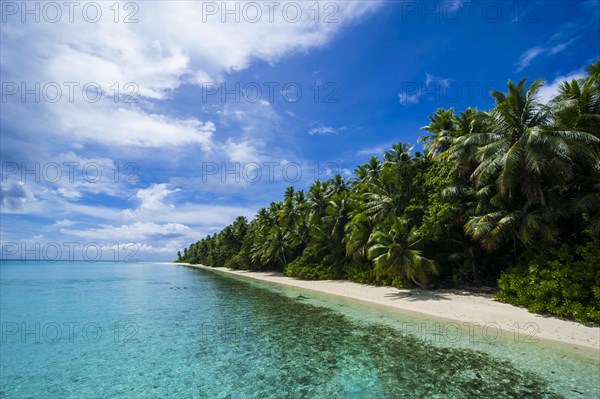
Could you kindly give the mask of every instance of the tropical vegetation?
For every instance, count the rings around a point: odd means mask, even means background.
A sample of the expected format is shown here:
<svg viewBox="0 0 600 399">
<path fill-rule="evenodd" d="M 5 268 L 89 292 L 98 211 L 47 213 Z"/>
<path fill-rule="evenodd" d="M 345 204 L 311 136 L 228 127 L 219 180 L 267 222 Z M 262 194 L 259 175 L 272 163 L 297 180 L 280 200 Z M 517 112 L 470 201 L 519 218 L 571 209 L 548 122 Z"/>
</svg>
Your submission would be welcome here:
<svg viewBox="0 0 600 399">
<path fill-rule="evenodd" d="M 469 108 L 457 114 L 453 109 L 438 109 L 424 128 L 426 135 L 420 139 L 424 152 L 416 151 L 406 143 L 397 143 L 380 158 L 374 157 L 357 167 L 352 178 L 346 179 L 339 175 L 327 181 L 316 181 L 306 192 L 289 186 L 281 200 L 260 210 L 252 221 L 241 216 L 220 232 L 192 244 L 178 256 L 178 261 L 239 269 L 280 271 L 286 275 L 306 279 L 346 279 L 364 283 L 402 287 L 486 285 L 499 287 L 498 299 L 539 311 L 584 321 L 600 321 L 600 60 L 589 68 L 585 78 L 564 82 L 555 97 L 545 104 L 539 101 L 540 80 L 508 82 L 507 92 L 492 91 L 496 106 L 486 111 Z"/>
</svg>

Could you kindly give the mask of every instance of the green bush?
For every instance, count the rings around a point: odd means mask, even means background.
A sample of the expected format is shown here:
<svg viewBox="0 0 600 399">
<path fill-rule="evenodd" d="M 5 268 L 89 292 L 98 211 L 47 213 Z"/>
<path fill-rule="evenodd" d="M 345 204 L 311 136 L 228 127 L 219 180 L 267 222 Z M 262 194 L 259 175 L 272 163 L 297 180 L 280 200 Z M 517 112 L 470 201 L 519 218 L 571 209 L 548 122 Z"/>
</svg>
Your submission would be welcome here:
<svg viewBox="0 0 600 399">
<path fill-rule="evenodd" d="M 410 287 L 410 283 L 404 280 L 400 277 L 383 276 L 377 277 L 372 265 L 370 262 L 357 260 L 354 260 L 344 265 L 345 274 L 347 279 L 350 281 L 377 286 L 392 286 L 400 289 Z"/>
<path fill-rule="evenodd" d="M 240 253 L 234 256 L 226 261 L 224 265 L 226 268 L 240 270 L 246 270 L 249 268 L 249 264 L 250 264 L 249 260 Z"/>
<path fill-rule="evenodd" d="M 581 322 L 591 322 L 600 323 L 600 240 L 592 239 L 586 243 L 578 246 L 564 244 L 556 249 L 545 245 L 536 245 L 521 255 L 517 266 L 510 269 L 502 275 L 498 282 L 499 292 L 496 296 L 497 300 L 515 305 L 527 307 L 531 312 L 540 313 L 548 313 L 565 318 L 571 318 Z"/>
<path fill-rule="evenodd" d="M 375 273 L 372 266 L 370 262 L 364 261 L 354 260 L 344 265 L 345 272 L 348 280 L 359 283 L 368 284 L 374 284 L 376 280 Z"/>
<path fill-rule="evenodd" d="M 326 261 L 327 256 L 323 254 L 323 251 L 317 243 L 313 243 L 305 248 L 301 255 L 285 266 L 284 275 L 289 277 L 293 277 L 306 280 L 326 280 L 341 279 L 345 278 L 339 264 L 330 264 Z"/>
<path fill-rule="evenodd" d="M 327 280 L 336 279 L 336 272 L 330 268 L 318 263 L 304 263 L 301 257 L 287 265 L 284 271 L 284 276 L 293 277 L 305 280 Z"/>
</svg>

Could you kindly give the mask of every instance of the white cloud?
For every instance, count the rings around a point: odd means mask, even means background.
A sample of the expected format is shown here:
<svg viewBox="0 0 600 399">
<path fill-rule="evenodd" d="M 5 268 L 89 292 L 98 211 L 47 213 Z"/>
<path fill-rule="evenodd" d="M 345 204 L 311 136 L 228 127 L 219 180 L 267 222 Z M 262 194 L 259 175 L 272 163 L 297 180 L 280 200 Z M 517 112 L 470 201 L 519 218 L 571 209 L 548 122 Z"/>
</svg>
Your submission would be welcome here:
<svg viewBox="0 0 600 399">
<path fill-rule="evenodd" d="M 56 182 L 42 181 L 48 183 L 48 187 L 60 186 L 58 191 L 63 197 L 76 199 L 81 197 L 83 193 L 95 194 L 104 194 L 114 197 L 125 197 L 129 195 L 128 186 L 139 183 L 138 168 L 137 164 L 132 162 L 119 164 L 112 159 L 105 157 L 85 157 L 71 151 L 66 153 L 62 153 L 53 158 L 51 162 L 44 163 L 45 167 L 52 171 L 56 166 L 60 166 L 60 178 Z"/>
<path fill-rule="evenodd" d="M 63 187 L 62 187 L 58 189 L 58 193 L 62 196 L 69 199 L 77 199 L 81 198 L 81 193 L 75 190 L 70 190 Z"/>
<path fill-rule="evenodd" d="M 564 76 L 560 76 L 556 78 L 551 82 L 546 84 L 539 89 L 538 96 L 540 102 L 544 104 L 548 102 L 553 98 L 559 93 L 559 87 L 566 81 L 570 82 L 574 79 L 582 79 L 587 75 L 582 71 L 578 71 Z"/>
<path fill-rule="evenodd" d="M 535 47 L 527 50 L 523 53 L 519 59 L 518 64 L 517 71 L 520 71 L 527 67 L 531 62 L 532 60 L 541 54 L 545 53 L 545 49 L 537 47 Z"/>
<path fill-rule="evenodd" d="M 561 43 L 548 49 L 548 53 L 551 55 L 556 54 L 566 49 L 569 43 Z"/>
<path fill-rule="evenodd" d="M 411 82 L 405 82 L 403 85 L 404 90 L 398 93 L 399 103 L 402 105 L 418 104 L 431 93 L 437 93 L 436 96 L 443 95 L 445 89 L 447 89 L 452 82 L 450 78 L 445 78 L 436 76 L 429 73 L 425 73 L 425 80 L 423 83 Z"/>
<path fill-rule="evenodd" d="M 86 142 L 100 142 L 106 145 L 125 147 L 129 146 L 138 147 L 147 147 L 180 146 L 194 144 L 200 145 L 203 150 L 210 151 L 212 144 L 212 136 L 216 129 L 212 122 L 203 122 L 195 118 L 182 119 L 164 115 L 149 113 L 139 108 L 124 108 L 116 107 L 108 101 L 94 104 L 86 103 L 60 104 L 56 107 L 52 107 L 50 111 L 56 123 L 56 128 L 64 135 Z"/>
<path fill-rule="evenodd" d="M 164 182 L 160 184 L 155 184 L 145 189 L 141 189 L 137 191 L 136 196 L 140 201 L 139 207 L 132 209 L 126 209 L 121 212 L 120 217 L 115 219 L 121 219 L 130 221 L 159 222 L 171 222 L 185 224 L 190 224 L 202 226 L 219 225 L 223 226 L 231 222 L 238 216 L 254 216 L 255 210 L 247 208 L 233 206 L 202 204 L 193 204 L 187 203 L 175 205 L 170 203 L 166 203 L 167 197 L 181 190 L 177 188 L 173 189 L 168 187 Z"/>
<path fill-rule="evenodd" d="M 152 239 L 158 236 L 187 236 L 192 231 L 189 227 L 183 224 L 177 223 L 168 223 L 162 224 L 151 222 L 136 222 L 129 225 L 124 225 L 118 226 L 103 224 L 98 228 L 84 229 L 70 229 L 64 228 L 59 231 L 64 234 L 81 238 L 100 240 L 114 240 L 117 242 L 126 242 L 134 240 L 141 240 Z"/>
<path fill-rule="evenodd" d="M 339 128 L 335 128 L 330 126 L 320 125 L 310 129 L 308 132 L 309 135 L 334 135 L 348 130 L 346 126 L 343 126 Z"/>
<path fill-rule="evenodd" d="M 166 211 L 160 212 L 155 212 L 135 210 L 126 210 L 121 213 L 122 217 L 126 220 L 151 221 L 162 222 L 184 223 L 191 224 L 198 226 L 225 226 L 233 221 L 239 216 L 254 217 L 256 210 L 244 207 L 195 203 L 183 203 Z"/>
<path fill-rule="evenodd" d="M 67 21 L 68 13 L 65 9 L 60 23 L 22 23 L 19 14 L 2 25 L 0 54 L 3 81 L 25 82 L 30 87 L 36 83 L 57 82 L 62 89 L 62 97 L 56 104 L 47 101 L 22 103 L 19 95 L 13 96 L 3 106 L 2 118 L 14 129 L 7 129 L 8 142 L 42 143 L 42 149 L 28 157 L 41 161 L 42 157 L 59 162 L 99 163 L 103 173 L 101 180 L 90 182 L 77 178 L 73 181 L 34 184 L 13 179 L 2 183 L 0 199 L 3 213 L 25 214 L 48 219 L 47 227 L 68 236 L 136 242 L 149 252 L 174 252 L 202 234 L 230 223 L 239 215 L 254 216 L 255 208 L 209 204 L 195 196 L 204 193 L 204 186 L 189 188 L 186 194 L 201 203 L 181 203 L 178 186 L 168 183 L 153 184 L 141 189 L 133 182 L 123 181 L 124 170 L 117 181 L 112 181 L 113 160 L 88 154 L 109 147 L 116 157 L 154 154 L 167 157 L 169 149 L 197 151 L 233 161 L 268 161 L 280 155 L 275 147 L 264 153 L 269 138 L 281 139 L 280 117 L 268 102 L 260 101 L 254 104 L 217 104 L 215 113 L 207 114 L 209 106 L 201 104 L 190 111 L 174 114 L 169 111 L 170 102 L 183 84 L 196 85 L 211 81 L 224 82 L 232 71 L 242 70 L 258 60 L 273 64 L 292 54 L 325 45 L 341 30 L 379 8 L 380 1 L 336 3 L 335 23 L 314 22 L 311 2 L 294 2 L 302 7 L 303 18 L 295 24 L 281 18 L 281 3 L 272 22 L 265 15 L 258 23 L 234 22 L 221 23 L 220 14 L 203 21 L 203 8 L 207 2 L 132 2 L 139 8 L 138 23 L 113 22 L 113 2 L 102 3 L 102 19 L 97 23 L 87 23 L 76 11 L 74 24 Z M 98 102 L 85 101 L 82 90 L 84 84 L 92 82 L 100 87 L 103 95 Z M 109 201 L 90 202 L 89 197 L 100 194 L 112 197 Z M 66 81 L 74 87 L 72 102 Z M 121 20 L 127 13 L 120 2 Z M 124 199 L 135 202 L 123 207 Z M 131 94 L 136 102 L 126 102 Z"/>
<path fill-rule="evenodd" d="M 144 211 L 162 211 L 167 209 L 171 209 L 175 206 L 171 204 L 164 204 L 163 200 L 168 196 L 179 191 L 179 189 L 168 189 L 166 184 L 154 184 L 148 188 L 138 190 L 136 196 L 141 202 L 139 210 Z"/>
<path fill-rule="evenodd" d="M 387 147 L 383 146 L 375 146 L 377 147 L 372 147 L 363 149 L 357 152 L 359 153 L 356 153 L 360 156 L 371 156 L 375 155 L 376 156 L 380 156 L 383 154 Z"/>
<path fill-rule="evenodd" d="M 32 125 L 42 114 L 50 118 L 44 125 L 57 126 L 62 136 L 76 138 L 78 143 L 93 142 L 108 145 L 157 147 L 198 143 L 205 150 L 210 150 L 215 127 L 213 122 L 149 112 L 140 105 L 123 103 L 127 94 L 134 92 L 140 101 L 165 99 L 184 83 L 198 84 L 208 79 L 219 82 L 229 72 L 246 68 L 254 59 L 274 63 L 292 53 L 324 45 L 341 29 L 380 7 L 380 1 L 336 3 L 336 23 L 314 22 L 312 3 L 293 2 L 294 7 L 301 6 L 301 19 L 293 24 L 283 13 L 283 3 L 275 7 L 273 18 L 269 18 L 269 8 L 263 8 L 260 20 L 256 23 L 242 17 L 238 23 L 229 15 L 223 24 L 220 12 L 215 15 L 207 13 L 206 2 L 169 1 L 135 3 L 139 8 L 135 23 L 114 22 L 114 6 L 110 3 L 101 3 L 103 16 L 98 23 L 88 23 L 76 13 L 75 23 L 68 22 L 66 9 L 60 23 L 22 23 L 19 15 L 10 17 L 3 26 L 1 55 L 4 80 L 33 83 L 58 82 L 63 88 L 63 97 L 59 104 L 42 104 L 43 112 L 33 110 L 19 123 Z M 81 99 L 83 85 L 92 82 L 101 86 L 104 95 L 99 103 L 89 104 Z M 63 86 L 64 82 L 76 82 L 74 102 L 65 101 L 69 89 Z M 121 20 L 128 13 L 120 2 Z M 214 2 L 219 9 L 226 3 Z M 233 6 L 246 7 L 237 1 Z M 118 89 L 117 102 L 112 100 Z"/>
<path fill-rule="evenodd" d="M 72 152 L 66 152 L 54 157 L 39 158 L 36 162 L 29 162 L 13 163 L 16 168 L 4 174 L 1 192 L 2 206 L 3 213 L 26 214 L 31 213 L 44 215 L 50 213 L 55 214 L 63 214 L 73 201 L 77 201 L 88 195 L 95 195 L 102 194 L 118 198 L 127 198 L 130 194 L 130 187 L 138 183 L 137 168 L 136 163 L 116 163 L 112 159 L 103 157 L 85 157 Z"/>
<path fill-rule="evenodd" d="M 379 156 L 383 155 L 383 153 L 391 148 L 397 141 L 398 140 L 394 140 L 394 141 L 387 142 L 373 147 L 365 148 L 359 151 L 358 151 L 357 155 L 362 156 Z"/>
<path fill-rule="evenodd" d="M 545 54 L 552 55 L 557 54 L 563 51 L 571 44 L 577 39 L 573 37 L 573 39 L 560 43 L 553 45 L 543 46 L 539 46 L 533 47 L 528 49 L 522 54 L 517 62 L 517 73 L 529 66 L 534 59 Z"/>
<path fill-rule="evenodd" d="M 252 162 L 259 162 L 261 158 L 259 154 L 258 150 L 252 143 L 248 141 L 244 141 L 236 142 L 232 139 L 228 139 L 224 146 L 224 151 L 230 161 L 235 162 L 249 163 Z"/>
<path fill-rule="evenodd" d="M 3 213 L 27 213 L 28 210 L 40 205 L 39 202 L 36 198 L 27 184 L 21 181 L 13 182 L 6 181 L 6 182 L 0 185 L 0 205 Z"/>
<path fill-rule="evenodd" d="M 122 216 L 121 210 L 113 207 L 100 205 L 91 205 L 75 203 L 59 198 L 51 198 L 45 201 L 44 206 L 38 206 L 35 208 L 31 209 L 26 213 L 37 215 L 43 217 L 47 217 L 49 213 L 55 216 L 75 218 L 92 218 L 96 220 L 119 220 Z"/>
<path fill-rule="evenodd" d="M 432 85 L 438 85 L 442 87 L 442 88 L 446 88 L 450 85 L 451 79 L 447 78 L 438 77 L 428 73 L 426 73 L 425 86 L 428 87 Z"/>
<path fill-rule="evenodd" d="M 402 105 L 411 104 L 415 104 L 419 103 L 421 96 L 421 92 L 411 94 L 403 92 L 400 92 L 398 95 L 400 104 Z"/>
<path fill-rule="evenodd" d="M 77 224 L 77 222 L 67 219 L 61 219 L 63 220 L 58 220 L 51 226 L 54 228 L 59 228 L 70 227 L 76 224 Z"/>
</svg>

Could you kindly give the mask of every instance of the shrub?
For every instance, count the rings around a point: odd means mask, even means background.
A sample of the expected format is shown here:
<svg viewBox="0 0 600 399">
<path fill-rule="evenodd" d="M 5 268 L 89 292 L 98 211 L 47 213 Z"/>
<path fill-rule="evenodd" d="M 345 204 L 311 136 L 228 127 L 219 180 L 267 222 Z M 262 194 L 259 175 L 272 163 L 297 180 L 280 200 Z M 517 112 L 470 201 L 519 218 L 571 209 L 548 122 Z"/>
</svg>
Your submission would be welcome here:
<svg viewBox="0 0 600 399">
<path fill-rule="evenodd" d="M 249 268 L 250 263 L 248 259 L 241 253 L 238 253 L 231 258 L 226 261 L 224 265 L 227 268 L 231 269 L 244 270 L 248 270 Z"/>
<path fill-rule="evenodd" d="M 306 280 L 323 280 L 336 279 L 336 273 L 330 268 L 318 263 L 306 263 L 302 262 L 302 256 L 287 265 L 284 271 L 284 276 L 293 277 Z"/>
<path fill-rule="evenodd" d="M 510 269 L 502 275 L 498 281 L 499 291 L 495 298 L 500 301 L 526 307 L 532 312 L 539 313 L 548 313 L 565 318 L 571 318 L 581 322 L 591 322 L 600 323 L 600 240 L 592 239 L 581 245 L 570 245 L 564 244 L 556 249 L 546 245 L 538 245 L 531 248 L 520 256 L 517 266 Z"/>
<path fill-rule="evenodd" d="M 375 273 L 372 266 L 370 262 L 357 260 L 353 260 L 345 265 L 344 267 L 348 280 L 359 283 L 370 284 L 374 284 L 376 280 Z"/>
</svg>

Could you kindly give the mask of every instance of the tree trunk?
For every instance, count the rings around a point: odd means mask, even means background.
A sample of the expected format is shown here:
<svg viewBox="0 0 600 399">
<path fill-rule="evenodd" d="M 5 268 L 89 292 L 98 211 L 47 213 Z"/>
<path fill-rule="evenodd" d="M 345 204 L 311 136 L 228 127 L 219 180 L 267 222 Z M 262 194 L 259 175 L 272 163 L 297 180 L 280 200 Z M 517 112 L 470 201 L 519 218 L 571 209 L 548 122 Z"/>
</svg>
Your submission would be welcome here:
<svg viewBox="0 0 600 399">
<path fill-rule="evenodd" d="M 414 284 L 421 288 L 426 288 L 426 286 L 421 284 L 417 281 L 416 280 L 413 275 L 412 277 L 411 275 L 411 279 Z"/>
</svg>

